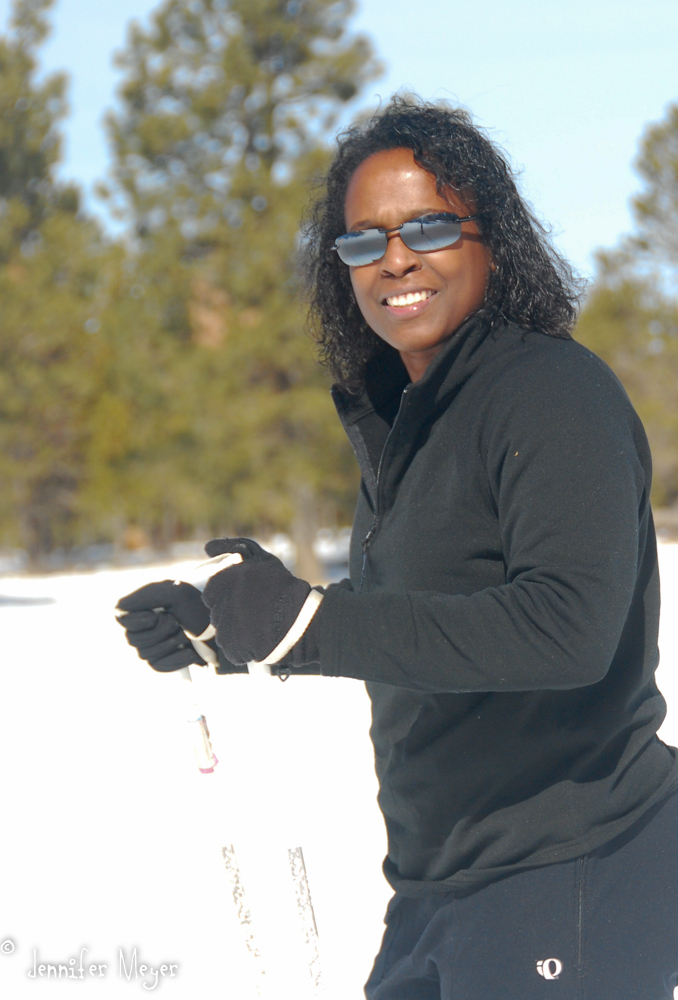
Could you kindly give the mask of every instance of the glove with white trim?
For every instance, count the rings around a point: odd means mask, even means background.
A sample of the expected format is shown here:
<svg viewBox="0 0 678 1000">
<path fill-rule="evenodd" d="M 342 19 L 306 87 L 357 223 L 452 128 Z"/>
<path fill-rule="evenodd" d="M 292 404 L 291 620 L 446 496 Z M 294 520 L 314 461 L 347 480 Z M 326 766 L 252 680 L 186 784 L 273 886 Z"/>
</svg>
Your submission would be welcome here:
<svg viewBox="0 0 678 1000">
<path fill-rule="evenodd" d="M 265 662 L 275 665 L 274 673 L 315 664 L 319 660 L 317 614 L 323 595 L 322 590 L 311 588 L 310 584 L 292 575 L 279 559 L 252 540 L 243 538 L 221 538 L 208 542 L 204 550 L 211 557 L 227 553 L 240 553 L 244 561 L 217 573 L 210 579 L 202 595 L 205 605 L 209 608 L 211 624 L 215 627 L 217 644 L 231 663 Z"/>
<path fill-rule="evenodd" d="M 209 628 L 208 636 L 214 634 L 210 628 L 209 613 L 202 601 L 200 591 L 188 583 L 166 580 L 146 585 L 122 598 L 117 605 L 119 623 L 125 628 L 127 640 L 137 650 L 139 657 L 145 660 L 157 671 L 170 672 L 192 664 L 204 665 L 205 661 L 193 647 L 190 638 L 201 638 Z M 219 659 L 218 673 L 246 672 L 246 667 L 237 667 L 227 661 L 212 639 L 202 639 L 216 652 Z"/>
</svg>

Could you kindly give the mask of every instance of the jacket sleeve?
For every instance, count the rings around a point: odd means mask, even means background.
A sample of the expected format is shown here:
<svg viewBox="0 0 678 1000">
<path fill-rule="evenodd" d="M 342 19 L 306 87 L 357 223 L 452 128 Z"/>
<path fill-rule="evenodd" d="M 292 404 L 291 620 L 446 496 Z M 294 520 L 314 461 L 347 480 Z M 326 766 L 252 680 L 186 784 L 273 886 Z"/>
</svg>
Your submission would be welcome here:
<svg viewBox="0 0 678 1000">
<path fill-rule="evenodd" d="M 357 594 L 341 588 L 328 588 L 319 624 L 321 673 L 355 678 L 428 692 L 480 692 L 575 688 L 596 683 L 606 675 L 617 649 L 634 593 L 648 524 L 650 461 L 645 434 L 620 384 L 601 361 L 593 358 L 582 377 L 580 370 L 536 372 L 531 382 L 508 376 L 485 409 L 482 451 L 499 526 L 506 569 L 504 584 L 467 595 L 424 592 Z"/>
</svg>

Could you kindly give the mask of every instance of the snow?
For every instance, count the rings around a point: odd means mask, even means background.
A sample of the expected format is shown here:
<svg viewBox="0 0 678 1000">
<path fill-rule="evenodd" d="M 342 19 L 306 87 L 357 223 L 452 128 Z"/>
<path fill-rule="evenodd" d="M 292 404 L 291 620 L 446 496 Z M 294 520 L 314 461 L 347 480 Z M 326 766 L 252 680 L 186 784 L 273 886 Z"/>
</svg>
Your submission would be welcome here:
<svg viewBox="0 0 678 1000">
<path fill-rule="evenodd" d="M 35 963 L 77 970 L 84 947 L 82 996 L 120 997 L 159 990 L 169 998 L 256 999 L 255 966 L 246 949 L 221 856 L 222 847 L 234 844 L 266 972 L 260 994 L 269 1000 L 304 1000 L 313 997 L 285 852 L 302 845 L 319 933 L 327 1000 L 358 1000 L 381 938 L 383 912 L 391 893 L 379 870 L 386 847 L 383 826 L 377 807 L 367 699 L 362 684 L 344 679 L 292 678 L 288 681 L 203 675 L 200 690 L 220 764 L 212 776 L 198 773 L 187 739 L 183 683 L 174 675 L 160 675 L 144 667 L 127 645 L 111 611 L 120 596 L 153 579 L 180 577 L 190 564 L 41 577 L 0 577 L 0 596 L 53 599 L 53 603 L 22 606 L 0 602 L 3 656 L 0 750 L 4 764 L 0 932 L 0 984 L 2 995 L 20 1000 L 46 988 L 50 997 L 73 996 L 73 981 L 53 978 L 45 988 L 28 975 Z M 667 743 L 678 743 L 678 621 L 673 611 L 678 597 L 678 544 L 660 546 L 663 599 L 659 684 L 669 703 L 668 715 L 660 734 Z"/>
</svg>

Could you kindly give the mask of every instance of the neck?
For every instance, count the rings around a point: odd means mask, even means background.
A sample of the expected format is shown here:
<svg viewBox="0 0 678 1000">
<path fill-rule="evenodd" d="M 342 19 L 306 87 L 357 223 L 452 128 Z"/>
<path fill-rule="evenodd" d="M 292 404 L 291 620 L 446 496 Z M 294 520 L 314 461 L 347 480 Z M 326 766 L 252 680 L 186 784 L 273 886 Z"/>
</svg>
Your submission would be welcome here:
<svg viewBox="0 0 678 1000">
<path fill-rule="evenodd" d="M 400 351 L 399 353 L 410 378 L 411 382 L 418 382 L 423 376 L 431 362 L 440 351 L 445 344 L 440 343 L 434 348 L 419 352 L 412 352 Z"/>
</svg>

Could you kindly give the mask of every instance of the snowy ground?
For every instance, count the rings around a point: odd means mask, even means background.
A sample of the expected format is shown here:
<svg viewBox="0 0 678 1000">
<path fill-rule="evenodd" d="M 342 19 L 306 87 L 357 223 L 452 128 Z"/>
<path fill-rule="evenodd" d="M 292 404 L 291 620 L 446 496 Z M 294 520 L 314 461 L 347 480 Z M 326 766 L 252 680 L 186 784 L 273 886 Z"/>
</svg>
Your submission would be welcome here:
<svg viewBox="0 0 678 1000">
<path fill-rule="evenodd" d="M 380 874 L 385 834 L 376 808 L 367 698 L 359 682 L 302 677 L 283 684 L 244 677 L 214 678 L 205 694 L 214 746 L 221 763 L 214 775 L 199 775 L 185 740 L 180 681 L 143 668 L 112 618 L 116 598 L 151 579 L 180 576 L 181 566 L 44 577 L 0 578 L 0 596 L 53 598 L 55 603 L 31 606 L 0 605 L 3 657 L 0 743 L 3 765 L 0 902 L 0 993 L 12 1000 L 43 995 L 131 996 L 154 989 L 179 1000 L 255 1000 L 253 972 L 222 865 L 221 846 L 235 845 L 267 974 L 267 1000 L 311 998 L 286 858 L 287 847 L 303 846 L 318 926 L 328 1000 L 358 1000 L 381 936 L 383 911 L 391 892 Z M 662 664 L 657 677 L 670 707 L 661 735 L 669 744 L 678 742 L 678 545 L 663 545 L 660 551 L 663 589 Z M 30 977 L 35 963 L 78 968 L 84 947 L 85 982 Z M 142 963 L 166 974 L 141 973 Z"/>
</svg>

